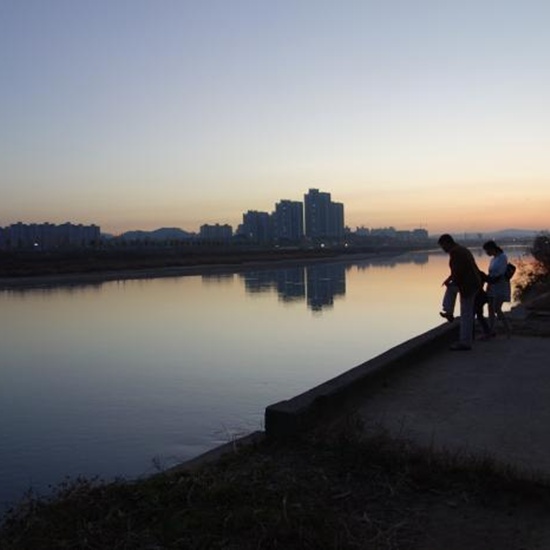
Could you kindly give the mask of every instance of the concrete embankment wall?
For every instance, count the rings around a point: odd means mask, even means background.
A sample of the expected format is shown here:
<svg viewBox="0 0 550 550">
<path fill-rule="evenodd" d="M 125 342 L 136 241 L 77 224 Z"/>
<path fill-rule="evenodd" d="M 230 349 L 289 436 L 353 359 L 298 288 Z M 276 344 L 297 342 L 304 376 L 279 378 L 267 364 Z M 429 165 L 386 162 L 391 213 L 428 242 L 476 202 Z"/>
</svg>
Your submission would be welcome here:
<svg viewBox="0 0 550 550">
<path fill-rule="evenodd" d="M 457 325 L 444 324 L 405 342 L 364 363 L 297 396 L 268 406 L 265 412 L 265 432 L 257 431 L 216 448 L 172 468 L 168 471 L 182 471 L 191 470 L 207 462 L 215 461 L 224 455 L 236 452 L 241 448 L 256 444 L 267 436 L 271 438 L 287 438 L 297 436 L 320 421 L 336 413 L 344 406 L 346 401 L 370 385 L 375 386 L 399 370 L 411 367 L 419 360 L 447 345 L 456 335 Z"/>
<path fill-rule="evenodd" d="M 340 408 L 344 406 L 344 402 L 369 385 L 379 384 L 385 378 L 401 369 L 408 368 L 427 355 L 447 345 L 456 336 L 457 324 L 444 324 L 407 341 L 356 367 L 295 397 L 267 406 L 265 414 L 265 430 L 268 437 L 285 438 L 297 435 L 323 419 L 335 413 Z"/>
</svg>

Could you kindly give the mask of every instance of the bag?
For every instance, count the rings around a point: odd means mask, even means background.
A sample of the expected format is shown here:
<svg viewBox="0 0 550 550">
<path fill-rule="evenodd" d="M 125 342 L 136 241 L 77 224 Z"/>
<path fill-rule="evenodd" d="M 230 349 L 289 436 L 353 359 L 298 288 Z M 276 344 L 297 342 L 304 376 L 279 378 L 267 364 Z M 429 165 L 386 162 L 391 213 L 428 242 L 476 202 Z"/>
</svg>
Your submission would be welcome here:
<svg viewBox="0 0 550 550">
<path fill-rule="evenodd" d="M 511 263 L 507 263 L 506 270 L 504 274 L 504 278 L 509 281 L 514 275 L 517 269 L 515 265 Z"/>
</svg>

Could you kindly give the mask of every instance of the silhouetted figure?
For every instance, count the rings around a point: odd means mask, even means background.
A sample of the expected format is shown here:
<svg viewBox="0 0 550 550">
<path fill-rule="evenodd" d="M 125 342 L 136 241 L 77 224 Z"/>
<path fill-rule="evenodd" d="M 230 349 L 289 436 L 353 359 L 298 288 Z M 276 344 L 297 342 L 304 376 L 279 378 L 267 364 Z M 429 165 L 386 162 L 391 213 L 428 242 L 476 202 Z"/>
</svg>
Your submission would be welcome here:
<svg viewBox="0 0 550 550">
<path fill-rule="evenodd" d="M 492 336 L 496 335 L 495 326 L 497 318 L 502 322 L 507 337 L 511 337 L 511 330 L 507 319 L 502 310 L 503 303 L 511 301 L 511 287 L 510 282 L 505 275 L 508 263 L 508 258 L 502 249 L 497 245 L 495 241 L 491 240 L 484 243 L 483 248 L 491 258 L 488 271 L 487 284 L 487 291 L 489 315 L 489 326 Z"/>
<path fill-rule="evenodd" d="M 474 324 L 474 312 L 475 300 L 477 293 L 482 289 L 482 283 L 479 269 L 472 254 L 466 247 L 462 246 L 455 242 L 451 235 L 444 234 L 439 237 L 438 243 L 443 250 L 449 254 L 450 258 L 449 263 L 451 274 L 446 280 L 456 285 L 460 299 L 460 334 L 459 341 L 452 344 L 450 349 L 455 350 L 470 350 L 472 345 Z M 448 290 L 451 285 L 447 285 Z"/>
<path fill-rule="evenodd" d="M 453 282 L 450 276 L 442 283 L 446 288 L 444 294 L 442 304 L 442 310 L 439 315 L 450 322 L 454 322 L 454 314 L 456 303 L 456 299 L 459 292 L 458 286 Z M 488 302 L 487 294 L 482 286 L 475 297 L 474 306 L 474 316 L 477 320 L 483 333 L 481 339 L 486 340 L 490 338 L 491 332 L 484 314 L 484 307 Z M 487 279 L 487 275 L 480 271 L 480 277 L 483 283 Z M 474 339 L 475 337 L 475 327 L 474 329 Z"/>
<path fill-rule="evenodd" d="M 487 293 L 482 287 L 476 295 L 474 303 L 474 313 L 475 317 L 479 324 L 481 328 L 483 333 L 479 339 L 487 340 L 491 337 L 491 333 L 489 325 L 484 315 L 484 307 L 488 302 Z M 481 278 L 483 282 L 487 277 L 485 273 L 481 272 L 480 273 Z M 474 338 L 475 336 L 475 330 L 474 332 Z"/>
</svg>

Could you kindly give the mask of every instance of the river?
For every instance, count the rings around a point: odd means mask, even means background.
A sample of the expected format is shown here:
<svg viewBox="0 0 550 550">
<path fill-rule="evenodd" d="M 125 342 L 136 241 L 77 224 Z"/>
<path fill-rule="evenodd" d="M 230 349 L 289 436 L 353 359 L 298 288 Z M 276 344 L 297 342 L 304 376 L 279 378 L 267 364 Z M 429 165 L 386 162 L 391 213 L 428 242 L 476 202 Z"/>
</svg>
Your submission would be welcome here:
<svg viewBox="0 0 550 550">
<path fill-rule="evenodd" d="M 0 292 L 0 506 L 14 501 L 30 488 L 42 494 L 68 476 L 133 477 L 147 475 L 190 458 L 241 435 L 261 429 L 266 405 L 294 396 L 440 324 L 441 283 L 448 273 L 448 256 L 438 252 L 421 252 L 392 257 L 293 266 L 283 269 L 266 268 L 237 273 L 112 282 L 92 285 Z M 479 251 L 477 259 L 481 268 L 487 268 L 488 258 Z"/>
</svg>

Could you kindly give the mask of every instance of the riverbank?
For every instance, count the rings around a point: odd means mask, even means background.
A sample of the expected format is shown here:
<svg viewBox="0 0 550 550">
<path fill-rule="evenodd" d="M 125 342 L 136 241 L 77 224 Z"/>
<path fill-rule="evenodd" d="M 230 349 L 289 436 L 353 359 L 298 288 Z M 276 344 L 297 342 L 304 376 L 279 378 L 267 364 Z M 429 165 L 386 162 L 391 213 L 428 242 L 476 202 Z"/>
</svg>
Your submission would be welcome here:
<svg viewBox="0 0 550 550">
<path fill-rule="evenodd" d="M 30 498 L 8 515 L 0 532 L 0 547 L 7 550 L 39 548 L 43 550 L 99 548 L 121 548 L 139 550 L 156 548 L 269 549 L 346 549 L 473 550 L 509 550 L 547 548 L 550 543 L 550 527 L 547 520 L 550 509 L 550 485 L 534 478 L 522 477 L 487 458 L 459 457 L 411 447 L 380 434 L 367 440 L 357 438 L 352 418 L 318 440 L 314 434 L 290 444 L 263 442 L 191 471 L 163 474 L 134 483 L 120 482 L 104 484 L 81 480 L 66 484 L 50 502 Z"/>
<path fill-rule="evenodd" d="M 398 255 L 408 251 L 404 249 L 398 248 L 343 253 L 331 251 L 325 252 L 314 251 L 310 253 L 297 252 L 274 254 L 260 253 L 256 254 L 204 256 L 174 259 L 170 261 L 165 258 L 161 259 L 154 256 L 146 260 L 141 259 L 133 261 L 124 258 L 114 262 L 100 262 L 91 269 L 87 263 L 65 263 L 52 260 L 48 267 L 43 266 L 35 269 L 27 264 L 16 269 L 0 269 L 0 290 L 11 290 L 65 286 L 93 285 L 111 281 L 162 278 L 244 272 L 251 269 L 278 269 L 300 265 L 354 261 Z"/>
</svg>

